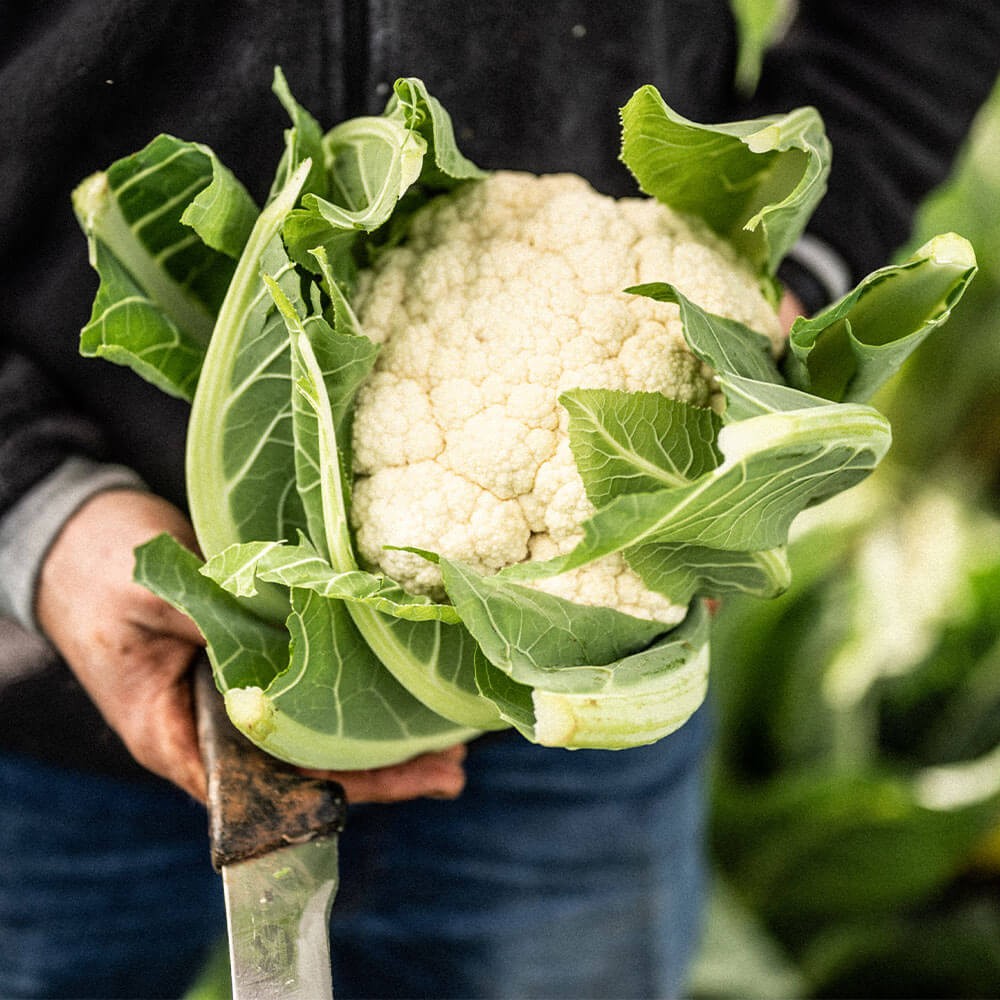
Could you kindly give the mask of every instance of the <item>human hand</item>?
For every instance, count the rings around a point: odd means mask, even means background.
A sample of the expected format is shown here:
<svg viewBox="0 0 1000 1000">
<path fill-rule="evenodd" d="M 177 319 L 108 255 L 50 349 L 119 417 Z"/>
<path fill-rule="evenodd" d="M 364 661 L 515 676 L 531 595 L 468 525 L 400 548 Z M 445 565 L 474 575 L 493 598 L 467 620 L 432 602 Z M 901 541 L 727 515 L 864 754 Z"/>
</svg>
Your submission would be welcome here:
<svg viewBox="0 0 1000 1000">
<path fill-rule="evenodd" d="M 805 315 L 805 309 L 798 297 L 785 288 L 779 305 L 778 316 L 782 331 L 787 335 L 794 321 L 801 316 Z"/>
<path fill-rule="evenodd" d="M 206 796 L 206 778 L 198 747 L 190 680 L 190 668 L 195 652 L 205 641 L 192 621 L 132 580 L 135 547 L 166 531 L 192 550 L 198 549 L 192 528 L 181 512 L 159 497 L 138 491 L 115 490 L 94 496 L 66 522 L 42 565 L 35 614 L 43 631 L 57 648 L 104 717 L 136 759 L 153 772 L 167 778 L 203 802 Z M 464 746 L 428 754 L 399 765 L 365 771 L 309 773 L 339 781 L 350 802 L 389 802 L 425 796 L 455 798 L 464 786 Z"/>
</svg>

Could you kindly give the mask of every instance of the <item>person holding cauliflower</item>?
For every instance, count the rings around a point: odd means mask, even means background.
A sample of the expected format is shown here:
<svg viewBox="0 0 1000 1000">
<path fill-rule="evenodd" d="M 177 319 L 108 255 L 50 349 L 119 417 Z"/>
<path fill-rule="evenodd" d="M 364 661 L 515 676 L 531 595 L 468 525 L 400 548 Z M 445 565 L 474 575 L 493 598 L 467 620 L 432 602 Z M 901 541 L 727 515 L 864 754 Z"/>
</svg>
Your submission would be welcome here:
<svg viewBox="0 0 1000 1000">
<path fill-rule="evenodd" d="M 133 549 L 165 531 L 191 552 L 208 546 L 189 524 L 183 452 L 189 406 L 158 395 L 122 369 L 81 363 L 76 350 L 94 288 L 67 210 L 76 181 L 159 131 L 205 139 L 263 203 L 280 151 L 261 148 L 281 127 L 261 84 L 282 63 L 304 104 L 332 120 L 376 113 L 397 77 L 416 72 L 451 113 L 459 146 L 484 170 L 411 216 L 363 261 L 346 314 L 380 350 L 342 428 L 350 455 L 350 523 L 322 540 L 320 557 L 368 582 L 381 573 L 409 596 L 379 590 L 373 598 L 403 604 L 403 622 L 448 616 L 460 585 L 529 564 L 570 562 L 599 503 L 571 445 L 573 411 L 592 392 L 653 394 L 698 410 L 707 428 L 727 406 L 720 372 L 689 346 L 681 324 L 686 304 L 763 334 L 760 365 L 775 363 L 792 314 L 814 311 L 839 297 L 904 242 L 916 203 L 940 181 L 1000 67 L 1000 12 L 986 4 L 801 4 L 767 59 L 753 99 L 735 92 L 736 29 L 728 3 L 493 5 L 463 3 L 278 5 L 163 3 L 75 0 L 45 14 L 14 12 L 0 70 L 8 93 L 34 96 L 5 106 L 3 299 L 10 304 L 0 356 L 0 603 L 7 651 L 0 663 L 0 699 L 9 722 L 0 738 L 0 789 L 9 821 L 0 826 L 0 994 L 15 996 L 179 996 L 223 925 L 204 837 L 204 780 L 191 717 L 188 666 L 207 631 L 132 580 Z M 697 943 L 702 899 L 703 766 L 711 722 L 693 701 L 687 722 L 662 741 L 616 753 L 537 747 L 487 715 L 466 726 L 433 717 L 416 751 L 382 766 L 328 766 L 354 805 L 342 848 L 343 881 L 331 926 L 337 996 L 679 996 Z M 836 153 L 829 194 L 779 273 L 786 285 L 782 312 L 728 242 L 685 214 L 638 197 L 618 156 L 618 110 L 638 86 L 651 82 L 693 121 L 728 121 L 811 103 L 822 113 Z M 615 550 L 558 573 L 524 578 L 539 596 L 627 614 L 656 638 L 685 618 L 687 605 L 648 585 L 651 569 Z M 573 746 L 565 699 L 547 691 L 535 698 L 538 741 Z M 273 282 L 274 307 L 295 327 L 297 286 Z M 693 445 L 680 471 L 708 476 L 719 456 Z M 334 458 L 322 486 L 334 491 L 344 472 Z M 294 361 L 308 371 L 310 345 L 303 334 Z M 669 282 L 671 309 L 651 287 Z M 366 633 L 363 606 L 349 627 Z M 459 717 L 468 699 L 451 691 Z"/>
</svg>

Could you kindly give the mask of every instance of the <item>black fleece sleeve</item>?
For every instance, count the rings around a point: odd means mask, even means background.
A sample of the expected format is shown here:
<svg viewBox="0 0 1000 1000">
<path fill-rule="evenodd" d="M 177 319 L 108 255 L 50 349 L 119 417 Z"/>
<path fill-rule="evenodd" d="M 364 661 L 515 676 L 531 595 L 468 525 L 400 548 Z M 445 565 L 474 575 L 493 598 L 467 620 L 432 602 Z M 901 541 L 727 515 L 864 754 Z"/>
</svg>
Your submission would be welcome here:
<svg viewBox="0 0 1000 1000">
<path fill-rule="evenodd" d="M 71 455 L 81 455 L 96 459 L 105 457 L 100 433 L 94 425 L 68 406 L 60 393 L 29 359 L 8 348 L 0 347 L 0 518 L 20 498 Z"/>
<path fill-rule="evenodd" d="M 944 180 L 975 115 L 988 96 L 1000 70 L 1000 4 L 995 0 L 895 0 L 875 4 L 867 0 L 801 0 L 790 30 L 766 57 L 754 103 L 754 113 L 783 110 L 808 103 L 822 113 L 834 151 L 829 190 L 810 226 L 810 231 L 840 253 L 856 280 L 885 263 L 909 237 L 915 211 L 923 197 Z"/>
</svg>

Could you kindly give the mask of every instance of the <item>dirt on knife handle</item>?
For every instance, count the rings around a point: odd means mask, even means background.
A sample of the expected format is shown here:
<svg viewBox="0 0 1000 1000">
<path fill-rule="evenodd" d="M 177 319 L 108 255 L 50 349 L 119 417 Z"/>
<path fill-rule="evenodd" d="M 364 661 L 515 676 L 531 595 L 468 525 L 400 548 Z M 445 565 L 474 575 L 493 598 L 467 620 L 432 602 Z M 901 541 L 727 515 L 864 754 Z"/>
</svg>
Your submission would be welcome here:
<svg viewBox="0 0 1000 1000">
<path fill-rule="evenodd" d="M 339 832 L 343 828 L 346 806 L 343 790 L 338 783 L 304 776 L 292 766 L 275 759 L 249 742 L 231 723 L 225 711 L 223 697 L 216 688 L 208 658 L 201 653 L 195 665 L 193 683 L 199 741 L 207 772 L 209 825 L 212 862 L 217 871 L 232 863 L 257 857 L 285 845 Z"/>
</svg>

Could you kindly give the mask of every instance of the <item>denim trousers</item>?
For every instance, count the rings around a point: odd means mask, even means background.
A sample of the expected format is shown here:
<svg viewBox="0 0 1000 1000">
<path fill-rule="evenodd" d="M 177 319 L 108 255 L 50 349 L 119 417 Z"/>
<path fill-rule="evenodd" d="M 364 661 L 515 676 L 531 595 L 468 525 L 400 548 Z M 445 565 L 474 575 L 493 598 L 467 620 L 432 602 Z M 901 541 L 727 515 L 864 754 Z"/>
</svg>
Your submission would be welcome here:
<svg viewBox="0 0 1000 1000">
<path fill-rule="evenodd" d="M 704 709 L 677 733 L 653 746 L 618 752 L 543 750 L 512 734 L 490 735 L 470 745 L 467 789 L 457 801 L 420 800 L 388 806 L 353 806 L 340 845 L 341 884 L 333 909 L 331 940 L 335 997 L 659 998 L 679 995 L 697 942 L 703 890 L 703 765 L 707 725 Z M 75 773 L 9 754 L 0 758 L 0 997 L 180 997 L 224 929 L 221 882 L 208 863 L 206 820 L 202 808 L 171 787 Z"/>
</svg>

